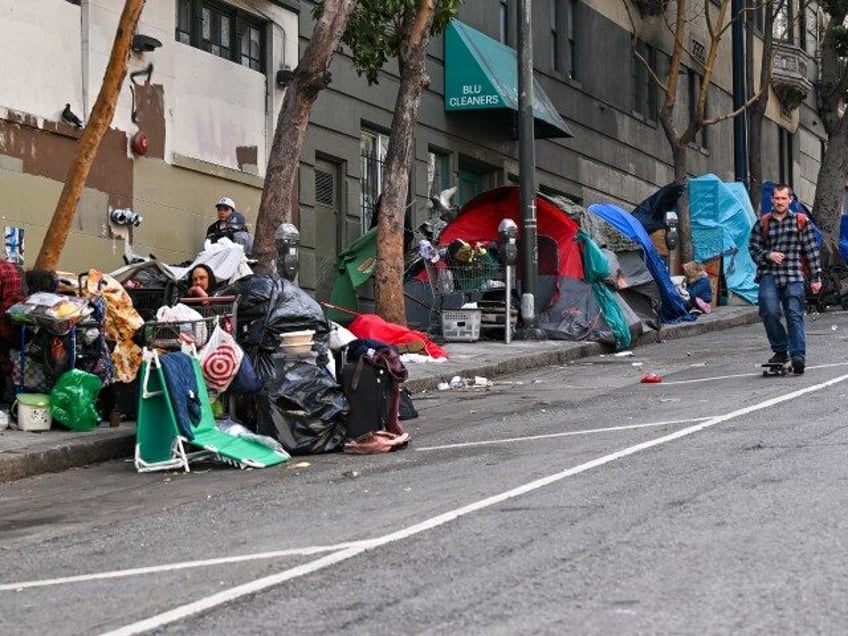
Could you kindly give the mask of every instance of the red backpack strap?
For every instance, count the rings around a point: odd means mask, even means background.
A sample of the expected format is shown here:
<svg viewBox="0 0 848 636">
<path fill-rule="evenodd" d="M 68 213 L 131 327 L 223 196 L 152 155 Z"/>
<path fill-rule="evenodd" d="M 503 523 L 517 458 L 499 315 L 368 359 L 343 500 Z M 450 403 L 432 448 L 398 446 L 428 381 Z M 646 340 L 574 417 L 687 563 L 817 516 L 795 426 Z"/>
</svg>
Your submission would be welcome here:
<svg viewBox="0 0 848 636">
<path fill-rule="evenodd" d="M 766 213 L 762 215 L 760 220 L 761 224 L 761 238 L 764 244 L 768 244 L 768 227 L 771 217 L 771 213 Z"/>
</svg>

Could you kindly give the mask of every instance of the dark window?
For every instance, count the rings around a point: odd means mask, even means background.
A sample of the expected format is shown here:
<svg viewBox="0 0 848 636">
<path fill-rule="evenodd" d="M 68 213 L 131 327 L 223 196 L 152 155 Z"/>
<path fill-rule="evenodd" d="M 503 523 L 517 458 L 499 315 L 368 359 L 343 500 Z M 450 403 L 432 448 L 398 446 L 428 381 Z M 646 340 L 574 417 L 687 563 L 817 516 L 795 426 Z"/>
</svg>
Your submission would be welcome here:
<svg viewBox="0 0 848 636">
<path fill-rule="evenodd" d="M 787 131 L 782 128 L 778 128 L 779 179 L 781 183 L 793 184 L 793 142 L 792 135 Z"/>
<path fill-rule="evenodd" d="M 254 15 L 215 0 L 176 0 L 176 21 L 175 40 L 206 51 L 219 57 L 230 60 L 257 71 L 264 72 L 264 59 L 266 22 Z"/>
<path fill-rule="evenodd" d="M 697 104 L 700 97 L 701 87 L 703 80 L 702 76 L 693 69 L 687 69 L 689 113 L 690 122 L 694 122 L 697 116 Z M 703 149 L 708 149 L 708 143 L 707 126 L 702 126 L 695 138 L 695 143 Z M 708 102 L 705 101 L 703 117 L 706 120 L 708 109 Z"/>
<path fill-rule="evenodd" d="M 361 163 L 360 186 L 361 199 L 360 203 L 361 211 L 361 229 L 364 234 L 371 227 L 371 221 L 382 186 L 382 175 L 389 139 L 387 135 L 368 130 L 362 130 L 360 140 L 360 155 Z"/>
<path fill-rule="evenodd" d="M 578 79 L 577 72 L 576 39 L 576 34 L 575 21 L 577 0 L 568 0 L 566 4 L 566 32 L 568 43 L 568 72 L 571 79 Z"/>
<path fill-rule="evenodd" d="M 428 195 L 433 196 L 437 196 L 443 191 L 450 187 L 450 154 L 434 150 L 428 151 Z"/>
<path fill-rule="evenodd" d="M 657 87 L 647 68 L 642 60 L 646 61 L 652 70 L 657 68 L 657 56 L 655 48 L 639 40 L 636 49 L 637 53 L 643 58 L 641 59 L 634 55 L 632 61 L 633 103 L 633 110 L 647 121 L 655 122 L 657 118 Z"/>
<path fill-rule="evenodd" d="M 760 0 L 747 0 L 747 7 L 751 14 L 751 21 L 753 24 L 755 31 L 761 34 L 764 32 L 765 12 L 765 8 L 763 2 Z"/>
<path fill-rule="evenodd" d="M 499 38 L 502 43 L 508 44 L 509 40 L 508 38 L 509 30 L 509 21 L 508 0 L 500 0 L 499 7 Z"/>
<path fill-rule="evenodd" d="M 549 0 L 550 22 L 550 64 L 553 71 L 561 71 L 561 56 L 559 36 L 560 21 L 559 10 L 559 4 L 560 0 Z"/>
</svg>

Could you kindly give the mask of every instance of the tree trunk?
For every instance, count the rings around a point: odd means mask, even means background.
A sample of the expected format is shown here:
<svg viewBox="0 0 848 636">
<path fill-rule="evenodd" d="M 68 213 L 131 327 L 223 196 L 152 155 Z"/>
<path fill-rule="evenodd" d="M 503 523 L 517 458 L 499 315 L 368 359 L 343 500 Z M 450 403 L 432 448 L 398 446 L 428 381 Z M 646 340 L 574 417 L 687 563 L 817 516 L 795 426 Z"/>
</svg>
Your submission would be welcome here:
<svg viewBox="0 0 848 636">
<path fill-rule="evenodd" d="M 291 220 L 290 211 L 294 204 L 294 192 L 300 157 L 312 107 L 319 93 L 329 84 L 330 74 L 328 70 L 350 17 L 357 4 L 357 0 L 326 0 L 303 56 L 294 72 L 294 77 L 286 91 L 278 117 L 272 147 L 270 152 L 256 224 L 255 239 L 252 255 L 258 262 L 254 269 L 258 274 L 274 275 L 277 271 L 274 235 L 280 224 Z M 327 231 L 326 227 L 317 231 Z"/>
<path fill-rule="evenodd" d="M 848 129 L 843 112 L 845 94 L 848 89 L 848 73 L 842 57 L 842 27 L 848 14 L 848 0 L 838 0 L 828 4 L 829 18 L 821 48 L 820 79 L 817 86 L 818 112 L 824 129 L 828 136 L 828 141 L 819 172 L 813 208 L 813 212 L 823 234 L 826 246 L 835 248 L 838 244 L 842 201 L 845 190 L 846 170 L 848 166 Z"/>
<path fill-rule="evenodd" d="M 818 225 L 824 236 L 825 244 L 831 247 L 838 246 L 839 242 L 842 205 L 848 171 L 848 127 L 844 116 L 829 135 L 828 142 L 819 171 L 815 196 L 813 206 L 813 214 Z"/>
<path fill-rule="evenodd" d="M 35 268 L 56 269 L 63 248 L 66 242 L 86 180 L 103 138 L 113 118 L 119 93 L 126 74 L 129 49 L 145 0 L 126 0 L 118 25 L 109 60 L 98 96 L 80 139 L 78 152 L 70 168 L 45 237 L 35 263 Z"/>
<path fill-rule="evenodd" d="M 377 227 L 377 258 L 374 274 L 376 313 L 386 321 L 406 326 L 406 316 L 403 289 L 404 246 L 403 235 L 410 169 L 415 140 L 414 134 L 422 91 L 429 82 L 426 66 L 426 55 L 435 8 L 435 0 L 419 0 L 416 7 L 405 12 L 402 23 L 401 44 L 398 57 L 400 73 L 400 81 L 384 168 Z"/>
</svg>

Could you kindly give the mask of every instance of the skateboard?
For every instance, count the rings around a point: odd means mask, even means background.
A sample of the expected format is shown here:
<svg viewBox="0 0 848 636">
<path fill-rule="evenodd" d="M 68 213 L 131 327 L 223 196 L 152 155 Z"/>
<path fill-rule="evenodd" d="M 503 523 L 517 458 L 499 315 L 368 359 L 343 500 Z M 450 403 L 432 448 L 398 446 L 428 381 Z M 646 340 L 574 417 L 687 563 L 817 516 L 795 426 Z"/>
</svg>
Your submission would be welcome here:
<svg viewBox="0 0 848 636">
<path fill-rule="evenodd" d="M 777 363 L 765 363 L 761 365 L 763 368 L 763 377 L 780 376 L 785 376 L 793 370 L 790 362 L 779 362 Z"/>
</svg>

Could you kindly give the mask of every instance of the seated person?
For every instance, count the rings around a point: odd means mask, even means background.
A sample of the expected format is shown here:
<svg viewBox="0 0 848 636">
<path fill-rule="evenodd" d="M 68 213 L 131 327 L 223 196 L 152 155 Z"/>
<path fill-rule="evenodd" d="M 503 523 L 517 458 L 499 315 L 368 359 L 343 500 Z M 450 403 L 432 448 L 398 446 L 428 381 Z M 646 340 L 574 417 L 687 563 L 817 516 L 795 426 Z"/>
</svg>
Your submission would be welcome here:
<svg viewBox="0 0 848 636">
<path fill-rule="evenodd" d="M 244 248 L 245 254 L 249 255 L 252 249 L 253 238 L 249 231 L 244 215 L 236 211 L 234 201 L 227 197 L 222 197 L 216 204 L 218 219 L 207 228 L 206 238 L 214 243 L 225 237 Z"/>
<path fill-rule="evenodd" d="M 215 276 L 210 267 L 204 264 L 198 264 L 189 271 L 188 281 L 190 286 L 186 294 L 189 297 L 207 297 L 213 295 L 217 286 L 217 281 Z"/>
<path fill-rule="evenodd" d="M 53 293 L 57 293 L 59 286 L 59 278 L 55 271 L 39 268 L 33 268 L 25 271 L 25 279 L 26 295 L 42 292 Z"/>
<path fill-rule="evenodd" d="M 703 265 L 695 261 L 689 261 L 682 266 L 686 279 L 686 291 L 688 292 L 689 298 L 686 303 L 686 307 L 690 312 L 694 311 L 704 313 L 710 313 L 711 309 L 712 295 L 712 291 L 708 276 Z"/>
</svg>

